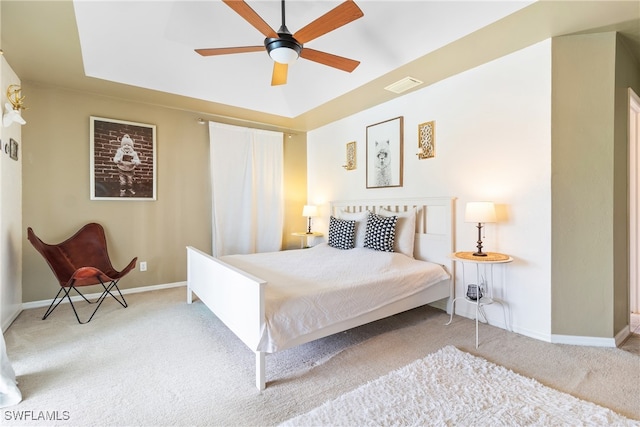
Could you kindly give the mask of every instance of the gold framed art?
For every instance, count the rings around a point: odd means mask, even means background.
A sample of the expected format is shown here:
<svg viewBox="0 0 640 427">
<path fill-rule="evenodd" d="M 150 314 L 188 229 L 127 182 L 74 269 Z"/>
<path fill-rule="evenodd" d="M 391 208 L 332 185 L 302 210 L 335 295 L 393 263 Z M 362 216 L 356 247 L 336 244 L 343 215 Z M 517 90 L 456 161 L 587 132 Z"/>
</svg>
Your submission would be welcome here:
<svg viewBox="0 0 640 427">
<path fill-rule="evenodd" d="M 356 169 L 356 143 L 357 142 L 353 141 L 346 144 L 346 164 L 342 166 L 347 170 L 352 170 Z"/>
<path fill-rule="evenodd" d="M 435 157 L 435 121 L 430 121 L 418 125 L 418 147 L 419 151 L 417 155 L 420 160 L 424 159 L 433 158 Z"/>
</svg>

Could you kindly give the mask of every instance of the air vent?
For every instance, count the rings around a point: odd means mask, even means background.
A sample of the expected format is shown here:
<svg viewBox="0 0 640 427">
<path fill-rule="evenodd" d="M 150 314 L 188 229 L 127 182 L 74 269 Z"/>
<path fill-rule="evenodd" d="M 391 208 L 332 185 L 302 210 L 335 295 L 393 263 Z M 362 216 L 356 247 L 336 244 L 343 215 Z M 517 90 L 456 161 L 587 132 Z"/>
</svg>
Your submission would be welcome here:
<svg viewBox="0 0 640 427">
<path fill-rule="evenodd" d="M 406 77 L 384 88 L 387 90 L 399 94 L 404 92 L 419 85 L 423 84 L 423 82 L 419 80 L 412 77 Z"/>
</svg>

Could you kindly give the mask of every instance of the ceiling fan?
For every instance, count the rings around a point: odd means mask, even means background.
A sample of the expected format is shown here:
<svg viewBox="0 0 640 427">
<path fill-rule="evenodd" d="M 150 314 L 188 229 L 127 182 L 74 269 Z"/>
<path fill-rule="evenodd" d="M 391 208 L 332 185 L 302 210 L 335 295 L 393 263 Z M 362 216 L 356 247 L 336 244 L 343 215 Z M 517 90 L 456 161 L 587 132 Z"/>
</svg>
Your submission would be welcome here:
<svg viewBox="0 0 640 427">
<path fill-rule="evenodd" d="M 288 64 L 295 62 L 299 57 L 348 72 L 352 72 L 361 62 L 305 47 L 304 44 L 363 16 L 363 13 L 353 0 L 347 0 L 293 34 L 290 33 L 285 24 L 285 1 L 281 0 L 282 24 L 276 33 L 244 0 L 221 0 L 253 26 L 265 36 L 264 45 L 239 47 L 195 49 L 196 52 L 203 56 L 209 56 L 260 51 L 265 49 L 274 61 L 274 65 L 271 85 L 282 85 L 287 83 Z"/>
</svg>

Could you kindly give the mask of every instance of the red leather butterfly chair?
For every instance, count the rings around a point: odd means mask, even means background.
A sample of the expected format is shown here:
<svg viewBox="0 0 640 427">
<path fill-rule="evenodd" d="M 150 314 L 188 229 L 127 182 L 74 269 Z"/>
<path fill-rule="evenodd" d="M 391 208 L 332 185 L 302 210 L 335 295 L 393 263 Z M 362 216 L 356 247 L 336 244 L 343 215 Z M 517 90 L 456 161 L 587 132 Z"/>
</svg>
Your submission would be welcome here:
<svg viewBox="0 0 640 427">
<path fill-rule="evenodd" d="M 45 320 L 66 297 L 70 304 L 79 323 L 89 323 L 106 297 L 110 295 L 126 309 L 127 304 L 117 285 L 118 281 L 136 267 L 137 257 L 132 260 L 120 273 L 114 269 L 108 256 L 106 240 L 103 227 L 96 223 L 89 223 L 83 227 L 71 237 L 59 244 L 46 244 L 36 236 L 31 227 L 28 228 L 28 239 L 39 253 L 43 256 L 57 279 L 61 287 L 42 319 Z M 70 294 L 71 289 L 75 290 L 86 302 L 98 304 L 88 320 L 84 322 L 81 321 L 71 299 Z M 104 290 L 96 301 L 90 301 L 77 289 L 80 287 L 94 285 L 101 284 Z M 120 298 L 112 293 L 115 288 Z M 60 296 L 63 291 L 64 295 Z"/>
</svg>

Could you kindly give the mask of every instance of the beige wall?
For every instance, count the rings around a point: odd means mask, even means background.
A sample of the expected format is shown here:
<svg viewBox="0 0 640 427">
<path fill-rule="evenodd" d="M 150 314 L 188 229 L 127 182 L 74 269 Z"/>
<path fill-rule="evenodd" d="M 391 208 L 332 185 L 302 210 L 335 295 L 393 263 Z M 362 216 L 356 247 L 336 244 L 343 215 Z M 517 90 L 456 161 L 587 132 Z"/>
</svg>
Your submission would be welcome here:
<svg viewBox="0 0 640 427">
<path fill-rule="evenodd" d="M 39 85 L 27 82 L 22 84 L 29 101 L 25 117 L 28 123 L 23 129 L 23 228 L 31 227 L 43 240 L 54 243 L 66 238 L 87 222 L 95 221 L 105 225 L 112 263 L 119 270 L 134 256 L 148 263 L 148 272 L 134 271 L 122 280 L 121 289 L 186 281 L 186 246 L 191 245 L 206 251 L 211 251 L 211 202 L 209 178 L 208 126 L 198 124 L 197 117 L 209 119 L 206 115 Z M 89 119 L 90 115 L 157 125 L 157 201 L 90 201 L 89 196 Z M 304 135 L 294 135 L 291 139 L 285 138 L 285 196 L 286 200 L 285 227 L 304 227 L 304 219 L 299 214 L 306 199 L 306 148 Z M 25 233 L 23 256 L 23 302 L 51 299 L 56 291 L 56 283 L 47 265 L 26 239 Z M 294 247 L 299 242 L 286 232 L 283 247 Z"/>
<path fill-rule="evenodd" d="M 627 122 L 626 93 L 623 100 L 616 86 L 624 80 L 626 85 L 638 84 L 638 66 L 626 51 L 626 61 L 619 61 L 618 39 L 616 32 L 562 37 L 553 39 L 552 154 L 552 334 L 600 337 L 612 337 L 628 323 L 628 296 L 627 263 L 628 259 L 626 133 L 623 129 Z"/>
</svg>

